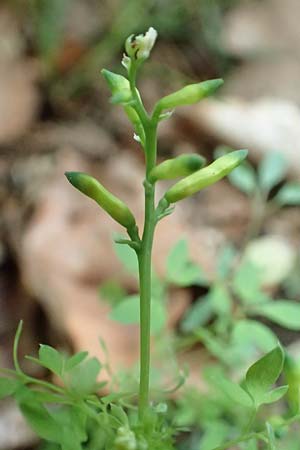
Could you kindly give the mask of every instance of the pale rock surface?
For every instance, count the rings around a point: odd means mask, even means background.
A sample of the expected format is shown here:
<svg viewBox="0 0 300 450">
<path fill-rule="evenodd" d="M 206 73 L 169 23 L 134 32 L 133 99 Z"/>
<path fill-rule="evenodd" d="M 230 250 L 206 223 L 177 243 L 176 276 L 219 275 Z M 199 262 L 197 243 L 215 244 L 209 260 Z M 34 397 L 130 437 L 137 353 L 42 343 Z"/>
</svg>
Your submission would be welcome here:
<svg viewBox="0 0 300 450">
<path fill-rule="evenodd" d="M 236 148 L 248 148 L 250 152 L 250 156 L 259 158 L 266 153 L 273 151 L 280 151 L 284 153 L 289 163 L 291 171 L 295 174 L 300 174 L 300 166 L 299 162 L 300 148 L 300 109 L 293 103 L 288 101 L 265 98 L 254 101 L 247 101 L 235 98 L 224 98 L 221 100 L 207 100 L 193 107 L 188 110 L 184 109 L 182 113 L 196 127 L 200 125 L 208 133 L 214 136 L 221 142 Z"/>
<path fill-rule="evenodd" d="M 30 447 L 37 444 L 38 440 L 35 434 L 30 430 L 23 417 L 20 411 L 17 407 L 13 402 L 2 402 L 0 409 L 0 450 L 3 450 Z"/>
<path fill-rule="evenodd" d="M 300 104 L 299 82 L 300 64 L 300 30 L 299 26 L 300 4 L 298 0 L 266 0 L 262 2 L 241 2 L 226 15 L 223 24 L 223 36 L 222 41 L 225 51 L 243 60 L 242 65 L 234 70 L 227 78 L 223 90 L 223 95 L 232 95 L 250 99 L 258 98 L 262 96 L 271 96 L 292 101 Z"/>
</svg>

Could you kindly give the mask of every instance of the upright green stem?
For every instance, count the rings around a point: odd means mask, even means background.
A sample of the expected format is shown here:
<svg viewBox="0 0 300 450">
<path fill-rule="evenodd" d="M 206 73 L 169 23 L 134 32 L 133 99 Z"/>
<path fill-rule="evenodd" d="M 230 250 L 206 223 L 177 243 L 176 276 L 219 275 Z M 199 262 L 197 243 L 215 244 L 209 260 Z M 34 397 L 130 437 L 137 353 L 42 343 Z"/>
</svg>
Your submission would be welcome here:
<svg viewBox="0 0 300 450">
<path fill-rule="evenodd" d="M 155 186 L 148 181 L 148 175 L 150 171 L 154 166 L 156 162 L 156 126 L 150 123 L 145 131 L 146 139 L 146 178 L 144 182 L 145 194 L 145 215 L 144 228 L 140 251 L 138 256 L 139 264 L 140 292 L 140 379 L 139 402 L 139 417 L 142 420 L 149 405 L 149 384 L 150 362 L 150 339 L 151 317 L 151 271 L 152 249 L 155 224 Z"/>
<path fill-rule="evenodd" d="M 134 107 L 140 118 L 145 134 L 145 142 L 146 176 L 144 181 L 145 197 L 145 204 L 144 227 L 142 238 L 138 252 L 140 292 L 140 376 L 139 399 L 139 417 L 142 422 L 149 406 L 149 389 L 150 367 L 150 341 L 151 319 L 151 280 L 152 250 L 154 233 L 156 221 L 155 212 L 155 185 L 149 181 L 149 175 L 150 172 L 156 164 L 157 150 L 157 126 L 158 120 L 154 116 L 150 118 L 146 111 L 136 88 L 136 77 L 137 65 L 132 63 L 129 75 L 130 86 L 133 98 L 135 103 Z"/>
<path fill-rule="evenodd" d="M 140 296 L 140 379 L 139 402 L 139 415 L 141 419 L 147 410 L 149 402 L 149 383 L 150 361 L 150 337 L 151 315 L 151 260 L 154 226 L 153 214 L 154 210 L 154 186 L 150 187 L 145 181 L 145 224 L 139 259 Z"/>
</svg>

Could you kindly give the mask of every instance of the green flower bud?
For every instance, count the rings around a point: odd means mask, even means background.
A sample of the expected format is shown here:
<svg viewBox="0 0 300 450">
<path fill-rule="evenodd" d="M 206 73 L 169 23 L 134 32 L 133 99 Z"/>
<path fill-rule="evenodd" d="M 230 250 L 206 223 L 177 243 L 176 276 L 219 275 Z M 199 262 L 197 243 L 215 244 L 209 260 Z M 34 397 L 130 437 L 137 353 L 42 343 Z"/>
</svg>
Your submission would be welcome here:
<svg viewBox="0 0 300 450">
<path fill-rule="evenodd" d="M 108 191 L 94 178 L 87 174 L 79 172 L 66 172 L 65 174 L 69 182 L 82 193 L 94 200 L 115 220 L 127 229 L 133 228 L 135 225 L 135 219 L 132 213 L 124 202 L 123 202 Z"/>
<path fill-rule="evenodd" d="M 195 154 L 184 154 L 175 158 L 166 160 L 152 169 L 149 176 L 149 180 L 152 182 L 163 179 L 173 179 L 178 177 L 190 175 L 204 166 L 206 162 L 206 159 L 199 155 Z"/>
<path fill-rule="evenodd" d="M 159 100 L 156 106 L 156 110 L 159 112 L 166 109 L 171 109 L 177 107 L 177 106 L 193 104 L 198 102 L 204 98 L 213 94 L 223 83 L 223 79 L 215 79 L 213 80 L 209 80 L 199 83 L 188 85 L 181 89 Z"/>
<path fill-rule="evenodd" d="M 128 80 L 123 76 L 109 71 L 103 68 L 101 72 L 104 77 L 110 89 L 112 94 L 111 101 L 114 104 L 121 104 L 130 102 L 132 100 L 132 96 L 130 88 L 130 84 Z"/>
<path fill-rule="evenodd" d="M 177 183 L 167 191 L 164 197 L 170 203 L 174 203 L 186 197 L 190 196 L 204 188 L 216 182 L 224 177 L 242 162 L 247 157 L 247 150 L 239 150 L 230 153 L 219 158 L 208 166 L 190 175 Z"/>
</svg>

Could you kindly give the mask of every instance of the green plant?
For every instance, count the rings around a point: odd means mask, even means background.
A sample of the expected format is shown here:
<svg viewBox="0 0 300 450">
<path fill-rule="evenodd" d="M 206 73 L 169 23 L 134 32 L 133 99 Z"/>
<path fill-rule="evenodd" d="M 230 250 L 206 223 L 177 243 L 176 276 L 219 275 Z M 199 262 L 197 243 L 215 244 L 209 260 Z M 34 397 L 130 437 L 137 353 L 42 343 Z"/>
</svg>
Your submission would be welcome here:
<svg viewBox="0 0 300 450">
<path fill-rule="evenodd" d="M 197 155 L 189 155 L 157 164 L 157 129 L 160 121 L 170 117 L 169 110 L 181 105 L 192 104 L 211 94 L 222 84 L 222 80 L 212 80 L 190 85 L 159 100 L 150 115 L 145 109 L 136 86 L 137 72 L 148 57 L 156 39 L 156 31 L 151 27 L 145 35 L 131 36 L 126 41 L 126 53 L 122 62 L 129 78 L 105 70 L 101 71 L 112 93 L 111 102 L 122 106 L 133 126 L 136 138 L 139 142 L 144 153 L 146 165 L 144 185 L 145 197 L 145 218 L 143 231 L 140 235 L 134 216 L 127 206 L 89 175 L 77 172 L 66 172 L 67 179 L 80 191 L 97 202 L 110 216 L 126 229 L 128 237 L 119 237 L 115 240 L 121 247 L 126 246 L 136 255 L 139 276 L 140 342 L 140 361 L 139 390 L 113 391 L 107 395 L 100 395 L 107 382 L 97 382 L 100 371 L 110 373 L 108 362 L 100 363 L 96 358 L 88 358 L 87 352 L 80 352 L 70 357 L 49 346 L 41 345 L 37 358 L 27 357 L 33 362 L 47 369 L 59 379 L 58 385 L 29 376 L 22 370 L 18 358 L 18 347 L 22 325 L 17 330 L 13 351 L 15 370 L 2 370 L 7 375 L 0 378 L 0 398 L 13 395 L 26 419 L 40 437 L 66 450 L 87 448 L 103 450 L 174 450 L 176 435 L 181 431 L 179 420 L 168 412 L 166 392 L 151 396 L 149 379 L 150 371 L 151 301 L 158 311 L 157 318 L 163 312 L 157 299 L 162 295 L 164 285 L 151 275 L 152 247 L 155 228 L 158 222 L 173 212 L 173 204 L 212 184 L 227 175 L 243 161 L 247 154 L 246 150 L 235 151 L 222 156 L 203 169 L 204 159 Z M 256 417 L 262 405 L 276 402 L 287 392 L 288 386 L 274 387 L 283 369 L 284 352 L 277 342 L 273 349 L 251 366 L 241 383 L 234 383 L 222 372 L 215 370 L 210 373 L 209 378 L 214 387 L 220 389 L 230 403 L 223 403 L 220 412 L 231 409 L 231 415 L 235 416 L 234 408 L 238 404 L 244 417 L 235 428 L 223 426 L 220 443 L 206 440 L 206 449 L 222 450 L 244 442 L 255 448 L 257 442 L 264 442 L 270 449 L 275 448 L 276 434 L 278 430 L 299 419 L 299 409 L 295 407 L 293 416 L 280 419 L 280 423 L 273 424 L 268 418 L 254 428 Z M 200 270 L 189 261 L 185 242 L 180 242 L 171 255 L 168 262 L 168 280 L 183 286 L 202 281 Z M 168 189 L 156 206 L 155 199 L 155 186 L 157 181 L 175 177 L 184 177 Z M 120 297 L 123 291 L 114 290 L 116 306 L 112 313 L 115 318 L 122 316 Z M 138 304 L 136 296 L 133 301 L 129 298 L 135 321 Z M 217 415 L 216 423 L 222 428 L 222 417 Z M 225 307 L 216 300 L 221 315 Z M 295 377 L 290 377 L 295 390 Z M 135 266 L 131 259 L 133 271 Z"/>
</svg>

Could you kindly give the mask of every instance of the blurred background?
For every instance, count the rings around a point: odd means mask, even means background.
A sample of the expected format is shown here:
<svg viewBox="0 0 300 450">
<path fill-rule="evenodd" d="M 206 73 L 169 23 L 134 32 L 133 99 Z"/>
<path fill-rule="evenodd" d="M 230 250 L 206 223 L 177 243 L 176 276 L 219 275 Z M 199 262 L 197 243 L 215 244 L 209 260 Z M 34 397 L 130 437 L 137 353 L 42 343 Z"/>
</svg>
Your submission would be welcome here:
<svg viewBox="0 0 300 450">
<path fill-rule="evenodd" d="M 128 203 L 142 226 L 143 214 L 143 155 L 121 108 L 109 104 L 109 93 L 99 71 L 104 67 L 123 74 L 120 63 L 125 39 L 131 34 L 145 32 L 150 25 L 157 29 L 159 37 L 149 61 L 144 67 L 138 84 L 148 109 L 159 97 L 175 90 L 187 83 L 222 77 L 226 81 L 217 96 L 192 107 L 180 109 L 160 126 L 159 156 L 161 160 L 186 152 L 202 153 L 210 162 L 217 152 L 241 148 L 249 148 L 249 163 L 242 175 L 223 181 L 178 205 L 174 214 L 159 224 L 154 249 L 154 268 L 159 277 L 164 278 L 167 254 L 180 239 L 186 239 L 192 260 L 200 266 L 208 281 L 214 279 L 220 249 L 229 244 L 249 252 L 256 261 L 262 261 L 271 278 L 266 283 L 268 294 L 297 301 L 300 297 L 299 247 L 300 239 L 300 157 L 300 27 L 300 1 L 296 0 L 130 0 L 123 2 L 116 0 L 1 0 L 0 9 L 0 367 L 12 367 L 11 348 L 17 323 L 22 318 L 25 324 L 21 348 L 21 354 L 35 354 L 39 342 L 47 343 L 69 351 L 84 349 L 102 357 L 98 337 L 106 342 L 112 367 L 130 367 L 135 363 L 138 352 L 138 325 L 125 326 L 109 318 L 110 305 L 107 300 L 117 288 L 128 294 L 137 293 L 137 280 L 121 263 L 129 255 L 117 256 L 113 244 L 112 233 L 122 231 L 98 207 L 75 191 L 64 178 L 65 170 L 85 171 L 99 178 L 110 190 Z M 168 330 L 178 330 L 182 318 L 204 288 L 191 282 L 189 286 L 169 285 Z M 24 447 L 33 439 L 10 404 L 0 412 L 0 449 Z M 272 176 L 264 192 L 258 192 L 253 179 L 265 170 Z M 277 331 L 286 344 L 298 344 L 299 332 Z M 278 199 L 278 192 L 287 184 L 290 189 Z M 18 427 L 19 433 L 6 433 L 7 427 Z M 163 193 L 164 185 L 158 185 L 158 191 Z"/>
</svg>

